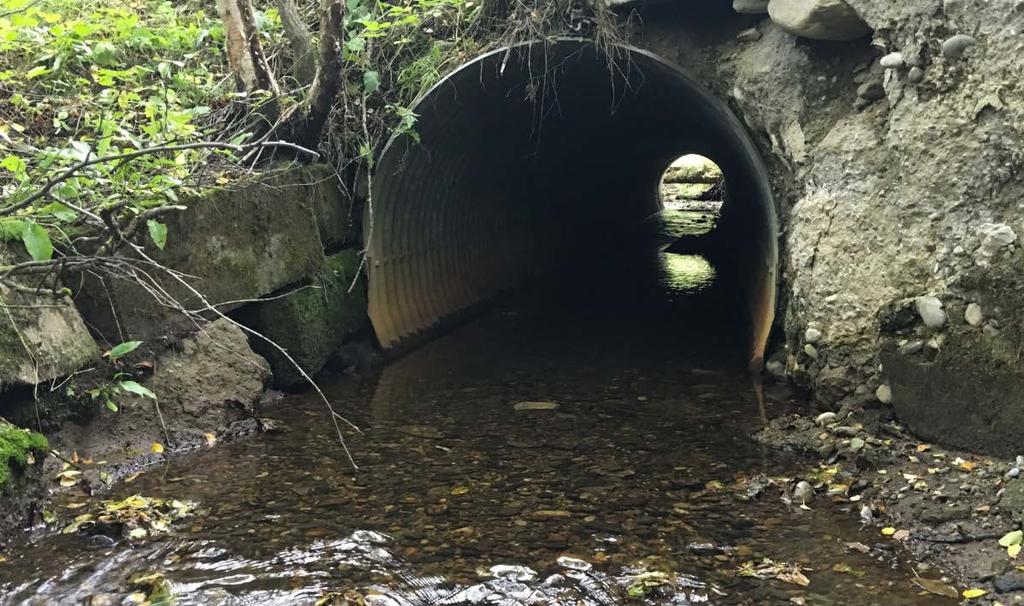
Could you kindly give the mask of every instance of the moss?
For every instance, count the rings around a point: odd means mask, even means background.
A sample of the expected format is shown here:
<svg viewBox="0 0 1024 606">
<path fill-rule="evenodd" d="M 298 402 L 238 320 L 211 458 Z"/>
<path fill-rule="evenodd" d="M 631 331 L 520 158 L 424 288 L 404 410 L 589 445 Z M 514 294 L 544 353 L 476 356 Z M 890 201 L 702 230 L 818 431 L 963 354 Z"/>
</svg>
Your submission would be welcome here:
<svg viewBox="0 0 1024 606">
<path fill-rule="evenodd" d="M 47 439 L 43 435 L 27 430 L 19 428 L 6 422 L 0 421 L 0 487 L 3 487 L 10 481 L 14 465 L 22 469 L 28 465 L 30 453 L 45 453 L 49 447 Z"/>
</svg>

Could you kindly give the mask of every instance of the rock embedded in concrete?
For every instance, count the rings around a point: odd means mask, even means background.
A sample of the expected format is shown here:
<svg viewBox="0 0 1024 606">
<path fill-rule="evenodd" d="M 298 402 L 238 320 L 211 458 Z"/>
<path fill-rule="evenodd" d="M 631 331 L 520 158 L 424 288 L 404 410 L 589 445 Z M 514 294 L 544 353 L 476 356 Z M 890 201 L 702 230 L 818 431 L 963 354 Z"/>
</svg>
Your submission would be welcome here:
<svg viewBox="0 0 1024 606">
<path fill-rule="evenodd" d="M 348 250 L 326 258 L 324 273 L 316 279 L 282 297 L 254 304 L 239 313 L 242 322 L 268 337 L 285 349 L 307 374 L 312 376 L 322 369 L 332 354 L 344 344 L 346 340 L 364 328 L 367 322 L 365 285 L 362 278 L 356 279 L 361 257 L 356 251 Z M 255 338 L 252 343 L 255 350 L 268 360 L 273 370 L 275 386 L 292 387 L 300 385 L 306 381 L 298 370 L 279 350 Z M 354 282 L 355 286 L 350 293 L 349 288 Z"/>
<path fill-rule="evenodd" d="M 981 237 L 981 243 L 975 254 L 976 264 L 983 266 L 987 266 L 1004 250 L 1016 243 L 1017 235 L 1011 227 L 1004 223 L 986 223 L 979 226 L 977 231 Z"/>
<path fill-rule="evenodd" d="M 942 307 L 942 303 L 937 297 L 931 296 L 923 296 L 915 299 L 915 307 L 919 316 L 926 326 L 933 330 L 941 329 L 945 324 L 947 320 L 947 316 Z"/>
<path fill-rule="evenodd" d="M 761 32 L 756 28 L 749 28 L 740 32 L 736 37 L 738 41 L 745 42 L 753 42 L 759 40 L 762 36 Z"/>
<path fill-rule="evenodd" d="M 903 54 L 899 52 L 892 52 L 882 57 L 879 62 L 882 67 L 888 69 L 897 69 L 902 68 L 905 64 L 905 60 Z"/>
<path fill-rule="evenodd" d="M 821 339 L 823 335 L 820 330 L 810 327 L 805 330 L 804 337 L 805 342 L 812 344 L 817 344 Z"/>
<path fill-rule="evenodd" d="M 876 101 L 885 98 L 886 94 L 882 81 L 875 79 L 870 79 L 859 86 L 857 90 L 857 94 L 859 98 L 869 101 Z"/>
<path fill-rule="evenodd" d="M 743 14 L 764 14 L 768 12 L 769 0 L 733 0 L 732 6 L 735 12 Z"/>
<path fill-rule="evenodd" d="M 870 34 L 872 30 L 850 5 L 842 0 L 771 0 L 768 6 L 768 13 L 772 20 L 787 32 L 799 36 L 818 40 L 837 41 L 855 40 Z"/>
<path fill-rule="evenodd" d="M 962 58 L 967 50 L 977 44 L 977 40 L 971 36 L 964 34 L 957 34 L 945 40 L 942 44 L 942 53 L 946 58 L 953 59 L 958 59 Z"/>
<path fill-rule="evenodd" d="M 817 359 L 819 354 L 817 350 L 814 346 L 807 342 L 804 347 L 804 351 L 809 357 L 813 359 Z"/>
<path fill-rule="evenodd" d="M 967 307 L 965 311 L 965 320 L 970 326 L 977 327 L 983 323 L 984 319 L 984 315 L 981 306 L 977 303 L 972 302 Z"/>
<path fill-rule="evenodd" d="M 909 83 L 915 84 L 920 83 L 924 78 L 925 73 L 923 69 L 919 67 L 915 66 L 908 71 L 907 75 L 907 79 Z"/>
</svg>

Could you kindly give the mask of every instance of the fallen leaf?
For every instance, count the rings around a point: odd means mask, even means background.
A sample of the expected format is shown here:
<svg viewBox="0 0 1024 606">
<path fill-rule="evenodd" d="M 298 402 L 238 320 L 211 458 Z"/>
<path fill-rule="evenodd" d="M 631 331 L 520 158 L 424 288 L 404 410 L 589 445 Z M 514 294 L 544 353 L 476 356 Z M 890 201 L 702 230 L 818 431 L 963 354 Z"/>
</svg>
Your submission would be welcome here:
<svg viewBox="0 0 1024 606">
<path fill-rule="evenodd" d="M 1019 554 L 1022 548 L 1021 544 L 1015 544 L 1007 547 L 1007 553 L 1010 558 L 1016 558 Z"/>
<path fill-rule="evenodd" d="M 988 593 L 985 589 L 973 588 L 971 589 L 967 589 L 962 592 L 963 597 L 967 599 L 973 599 L 984 596 Z"/>
<path fill-rule="evenodd" d="M 450 494 L 457 496 L 464 495 L 470 492 L 470 488 L 465 486 L 457 486 L 451 490 Z"/>
<path fill-rule="evenodd" d="M 157 442 L 153 442 L 150 448 L 151 453 L 160 454 L 164 452 L 164 448 L 163 445 Z"/>
<path fill-rule="evenodd" d="M 862 577 L 866 574 L 865 571 L 853 568 L 853 567 L 846 563 L 837 563 L 832 566 L 832 571 L 845 574 L 849 574 L 856 577 Z"/>
<path fill-rule="evenodd" d="M 886 527 L 882 529 L 881 530 L 881 534 L 885 536 L 892 536 L 896 533 L 896 529 L 892 527 Z"/>
<path fill-rule="evenodd" d="M 559 404 L 555 402 L 543 401 L 524 401 L 514 404 L 514 410 L 519 411 L 532 411 L 553 410 L 558 408 Z"/>
<path fill-rule="evenodd" d="M 927 444 L 918 444 L 916 448 L 918 453 L 919 452 L 923 452 L 928 451 L 931 447 L 931 445 Z"/>
<path fill-rule="evenodd" d="M 1020 529 L 1006 533 L 1003 537 L 999 539 L 999 545 L 1003 547 L 1008 547 L 1021 544 L 1024 537 L 1024 533 Z"/>
<path fill-rule="evenodd" d="M 954 599 L 958 598 L 959 594 L 955 588 L 935 579 L 915 578 L 913 581 L 915 584 L 929 593 Z"/>
<path fill-rule="evenodd" d="M 215 434 L 207 432 L 204 436 L 208 445 L 210 445 L 214 444 L 217 440 L 217 438 Z"/>
</svg>

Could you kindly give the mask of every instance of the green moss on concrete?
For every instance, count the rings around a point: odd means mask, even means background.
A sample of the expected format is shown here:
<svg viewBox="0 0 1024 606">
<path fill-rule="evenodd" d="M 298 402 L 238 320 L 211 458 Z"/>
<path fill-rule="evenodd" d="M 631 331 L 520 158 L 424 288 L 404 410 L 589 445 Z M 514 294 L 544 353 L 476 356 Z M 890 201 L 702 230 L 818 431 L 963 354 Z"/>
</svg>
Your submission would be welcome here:
<svg viewBox="0 0 1024 606">
<path fill-rule="evenodd" d="M 313 375 L 323 368 L 330 356 L 354 334 L 367 324 L 365 284 L 362 278 L 356 280 L 355 288 L 349 289 L 358 274 L 360 259 L 358 252 L 349 249 L 325 259 L 324 271 L 303 288 L 285 297 L 254 305 L 241 316 L 242 321 L 281 345 L 307 374 Z M 302 384 L 303 378 L 296 368 L 277 350 L 257 340 L 253 342 L 254 349 L 268 360 L 273 371 L 276 385 L 286 387 Z"/>
<path fill-rule="evenodd" d="M 46 438 L 40 434 L 16 427 L 0 420 L 0 488 L 6 486 L 11 479 L 15 466 L 22 468 L 28 465 L 29 453 L 43 454 L 47 451 L 49 446 Z"/>
</svg>

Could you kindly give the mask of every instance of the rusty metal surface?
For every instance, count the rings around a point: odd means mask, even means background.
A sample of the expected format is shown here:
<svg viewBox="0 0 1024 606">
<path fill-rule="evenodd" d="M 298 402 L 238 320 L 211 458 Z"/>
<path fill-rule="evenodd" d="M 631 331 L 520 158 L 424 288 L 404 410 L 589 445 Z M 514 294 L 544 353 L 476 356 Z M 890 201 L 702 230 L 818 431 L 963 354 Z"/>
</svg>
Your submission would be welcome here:
<svg viewBox="0 0 1024 606">
<path fill-rule="evenodd" d="M 777 256 L 776 218 L 766 172 L 747 133 L 725 105 L 672 65 L 642 49 L 617 48 L 618 72 L 609 72 L 607 60 L 589 42 L 563 40 L 552 43 L 530 43 L 491 52 L 457 69 L 432 88 L 416 106 L 418 143 L 407 137 L 391 140 L 379 161 L 373 188 L 372 214 L 364 222 L 368 255 L 369 315 L 383 348 L 392 348 L 505 289 L 512 288 L 558 261 L 572 247 L 611 236 L 613 229 L 625 229 L 658 205 L 656 184 L 668 163 L 683 152 L 701 153 L 718 161 L 734 189 L 734 198 L 745 208 L 736 223 L 737 253 L 750 268 L 749 301 L 754 330 L 751 358 L 760 359 L 774 314 Z"/>
</svg>

